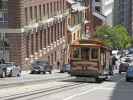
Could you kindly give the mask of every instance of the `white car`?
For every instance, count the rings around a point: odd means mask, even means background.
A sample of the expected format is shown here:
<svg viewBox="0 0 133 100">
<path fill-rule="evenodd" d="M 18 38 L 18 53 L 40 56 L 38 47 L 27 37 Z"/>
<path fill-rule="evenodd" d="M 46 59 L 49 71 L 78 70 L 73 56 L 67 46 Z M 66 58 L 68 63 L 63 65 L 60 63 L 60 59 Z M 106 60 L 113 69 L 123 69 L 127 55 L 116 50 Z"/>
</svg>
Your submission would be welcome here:
<svg viewBox="0 0 133 100">
<path fill-rule="evenodd" d="M 19 66 L 17 66 L 13 63 L 6 63 L 4 64 L 0 64 L 0 77 L 3 78 L 9 76 L 7 77 L 12 77 L 19 76 L 21 72 L 21 70 Z"/>
</svg>

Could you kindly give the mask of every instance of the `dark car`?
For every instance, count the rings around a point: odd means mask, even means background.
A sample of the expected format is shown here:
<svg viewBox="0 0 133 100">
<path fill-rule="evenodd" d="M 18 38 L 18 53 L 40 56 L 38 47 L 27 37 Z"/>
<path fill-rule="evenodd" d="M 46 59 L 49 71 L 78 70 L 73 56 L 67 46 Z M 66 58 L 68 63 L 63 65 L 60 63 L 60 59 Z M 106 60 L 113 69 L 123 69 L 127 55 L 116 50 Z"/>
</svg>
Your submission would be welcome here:
<svg viewBox="0 0 133 100">
<path fill-rule="evenodd" d="M 62 67 L 62 68 L 60 72 L 66 72 L 70 73 L 70 64 L 64 64 Z"/>
<path fill-rule="evenodd" d="M 130 65 L 126 62 L 121 62 L 121 64 L 119 66 L 119 74 L 121 74 L 123 72 L 127 72 L 127 70 L 129 66 Z"/>
<path fill-rule="evenodd" d="M 129 48 L 128 50 L 128 54 L 133 54 L 133 48 Z"/>
<path fill-rule="evenodd" d="M 9 76 L 7 77 L 16 76 L 20 75 L 21 69 L 20 70 L 19 66 L 17 66 L 13 63 L 6 63 L 4 64 L 0 64 L 0 77 L 3 78 Z"/>
<path fill-rule="evenodd" d="M 30 65 L 32 66 L 31 70 L 31 74 L 38 73 L 39 74 L 41 73 L 46 74 L 44 73 L 49 72 L 51 75 L 52 71 L 52 65 L 49 64 L 48 61 L 38 60 L 39 61 L 35 61 Z"/>
<path fill-rule="evenodd" d="M 127 70 L 126 77 L 126 81 L 130 81 L 133 80 L 133 65 L 131 66 L 129 66 Z"/>
<path fill-rule="evenodd" d="M 2 78 L 6 77 L 6 68 L 5 64 L 0 64 L 0 77 Z"/>
</svg>

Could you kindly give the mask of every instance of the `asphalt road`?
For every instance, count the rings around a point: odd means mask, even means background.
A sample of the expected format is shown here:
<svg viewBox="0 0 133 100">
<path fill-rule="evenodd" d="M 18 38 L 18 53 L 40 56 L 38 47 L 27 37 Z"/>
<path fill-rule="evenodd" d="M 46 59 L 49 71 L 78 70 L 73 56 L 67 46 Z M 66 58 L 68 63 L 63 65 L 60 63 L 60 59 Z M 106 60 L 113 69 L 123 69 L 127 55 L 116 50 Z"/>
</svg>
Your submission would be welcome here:
<svg viewBox="0 0 133 100">
<path fill-rule="evenodd" d="M 113 77 L 111 81 L 107 81 L 100 83 L 93 83 L 77 82 L 77 79 L 73 78 L 67 79 L 55 80 L 53 77 L 58 77 L 56 76 L 58 75 L 54 76 L 54 73 L 52 77 L 53 79 L 53 81 L 49 81 L 45 80 L 37 83 L 36 84 L 32 84 L 32 81 L 31 84 L 24 84 L 20 86 L 12 87 L 5 88 L 0 89 L 0 100 L 133 100 L 133 83 L 131 82 L 125 82 L 125 74 L 120 75 L 118 74 L 117 74 Z M 61 74 L 61 76 L 63 75 L 65 74 Z M 67 78 L 67 75 L 66 76 Z M 1 88 L 1 85 L 0 87 Z"/>
</svg>

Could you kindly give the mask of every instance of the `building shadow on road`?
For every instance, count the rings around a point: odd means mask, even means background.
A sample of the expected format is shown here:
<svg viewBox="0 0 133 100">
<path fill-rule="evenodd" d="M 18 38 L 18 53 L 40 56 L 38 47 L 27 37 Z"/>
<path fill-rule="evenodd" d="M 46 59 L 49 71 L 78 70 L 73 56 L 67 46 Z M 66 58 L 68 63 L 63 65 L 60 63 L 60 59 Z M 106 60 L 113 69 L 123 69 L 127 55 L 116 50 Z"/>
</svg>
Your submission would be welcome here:
<svg viewBox="0 0 133 100">
<path fill-rule="evenodd" d="M 119 80 L 120 81 L 116 81 L 118 82 L 115 81 L 117 80 L 118 80 L 118 79 L 117 79 L 113 78 L 115 79 L 111 81 L 114 82 L 115 82 L 117 83 L 116 84 L 115 88 L 114 86 L 114 91 L 112 93 L 112 97 L 111 95 L 110 100 L 133 100 L 133 82 L 126 82 L 125 79 L 125 74 L 121 74 L 123 75 L 118 75 L 122 77 L 121 79 L 119 79 Z M 120 77 L 116 77 L 118 78 L 120 78 Z"/>
<path fill-rule="evenodd" d="M 73 77 L 69 79 L 62 80 L 62 82 L 71 82 L 84 83 L 95 83 L 99 84 L 103 82 L 102 81 L 100 82 L 96 82 L 95 80 L 91 79 L 90 80 L 85 78 L 75 77 Z"/>
</svg>

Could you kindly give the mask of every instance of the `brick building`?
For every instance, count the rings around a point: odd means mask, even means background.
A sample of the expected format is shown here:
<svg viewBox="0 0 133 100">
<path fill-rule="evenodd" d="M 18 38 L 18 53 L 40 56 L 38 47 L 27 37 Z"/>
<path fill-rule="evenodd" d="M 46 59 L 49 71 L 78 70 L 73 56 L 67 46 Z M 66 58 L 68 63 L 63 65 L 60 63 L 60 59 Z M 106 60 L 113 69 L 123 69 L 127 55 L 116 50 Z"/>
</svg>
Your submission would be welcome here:
<svg viewBox="0 0 133 100">
<path fill-rule="evenodd" d="M 20 65 L 25 69 L 31 62 L 37 59 L 44 59 L 48 60 L 51 64 L 56 65 L 58 61 L 61 64 L 67 63 L 69 60 L 69 43 L 81 38 L 83 34 L 87 35 L 86 34 L 90 37 L 91 37 L 94 31 L 98 21 L 98 19 L 92 15 L 92 0 L 1 0 L 7 5 L 6 8 L 6 13 L 5 18 L 7 19 L 3 25 L 5 27 L 0 26 L 0 33 L 3 33 L 5 37 L 7 44 L 9 44 L 8 51 L 9 49 L 9 59 L 11 62 L 15 62 Z"/>
<path fill-rule="evenodd" d="M 3 28 L 1 26 L 0 32 L 6 34 L 6 38 L 8 38 L 10 58 L 10 61 L 15 62 L 20 65 L 24 66 L 36 59 L 44 59 L 48 60 L 51 64 L 56 64 L 59 60 L 61 63 L 65 63 L 66 59 L 65 60 L 66 50 L 66 40 L 67 30 L 66 26 L 67 22 L 67 17 L 68 11 L 66 8 L 65 0 L 8 0 L 7 5 L 8 3 L 8 23 L 7 27 Z"/>
</svg>

